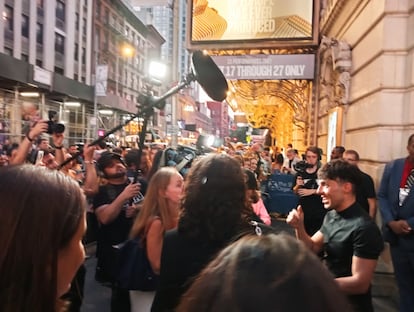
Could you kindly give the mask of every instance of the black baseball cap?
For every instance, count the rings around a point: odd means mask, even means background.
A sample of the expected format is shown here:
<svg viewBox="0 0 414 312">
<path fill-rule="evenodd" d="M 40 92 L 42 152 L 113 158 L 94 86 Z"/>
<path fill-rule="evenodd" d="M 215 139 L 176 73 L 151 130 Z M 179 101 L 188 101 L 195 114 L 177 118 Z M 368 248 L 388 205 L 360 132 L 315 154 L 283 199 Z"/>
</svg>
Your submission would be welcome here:
<svg viewBox="0 0 414 312">
<path fill-rule="evenodd" d="M 102 171 L 107 167 L 111 165 L 112 165 L 113 160 L 114 160 L 118 161 L 124 165 L 125 165 L 124 161 L 121 155 L 119 154 L 107 151 L 106 151 L 102 153 L 97 162 L 97 165 L 98 169 Z"/>
</svg>

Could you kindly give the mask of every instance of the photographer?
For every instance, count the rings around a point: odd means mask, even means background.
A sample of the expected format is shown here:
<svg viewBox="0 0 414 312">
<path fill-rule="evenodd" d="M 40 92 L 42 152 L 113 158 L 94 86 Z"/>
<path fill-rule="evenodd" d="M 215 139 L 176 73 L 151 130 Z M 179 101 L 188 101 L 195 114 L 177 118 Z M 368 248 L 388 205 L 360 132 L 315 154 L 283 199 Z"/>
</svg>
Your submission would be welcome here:
<svg viewBox="0 0 414 312">
<path fill-rule="evenodd" d="M 324 218 L 326 211 L 323 206 L 320 195 L 317 194 L 318 183 L 317 182 L 317 173 L 319 168 L 320 152 L 319 148 L 315 146 L 311 146 L 306 149 L 305 156 L 305 160 L 295 164 L 296 176 L 296 183 L 292 190 L 300 196 L 299 203 L 305 213 L 305 218 L 304 223 L 306 232 L 310 235 L 312 235 L 319 230 Z"/>
<path fill-rule="evenodd" d="M 47 121 L 43 120 L 40 120 L 32 126 L 28 132 L 26 134 L 24 138 L 19 145 L 16 155 L 13 159 L 10 160 L 10 164 L 16 165 L 24 163 L 28 155 L 28 154 L 33 147 L 33 143 L 41 134 L 46 132 L 48 128 L 48 126 Z"/>
</svg>

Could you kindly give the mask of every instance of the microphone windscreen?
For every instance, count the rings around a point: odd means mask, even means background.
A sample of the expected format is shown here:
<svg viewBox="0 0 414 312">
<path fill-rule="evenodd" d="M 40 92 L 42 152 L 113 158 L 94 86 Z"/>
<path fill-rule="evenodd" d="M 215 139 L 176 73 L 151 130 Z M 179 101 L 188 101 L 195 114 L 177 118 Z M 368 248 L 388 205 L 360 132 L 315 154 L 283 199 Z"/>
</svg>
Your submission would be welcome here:
<svg viewBox="0 0 414 312">
<path fill-rule="evenodd" d="M 193 68 L 196 80 L 201 86 L 210 98 L 216 101 L 223 101 L 227 97 L 228 87 L 227 81 L 221 71 L 217 66 L 213 60 L 209 55 L 205 54 L 201 51 L 194 51 L 192 55 L 192 60 Z"/>
</svg>

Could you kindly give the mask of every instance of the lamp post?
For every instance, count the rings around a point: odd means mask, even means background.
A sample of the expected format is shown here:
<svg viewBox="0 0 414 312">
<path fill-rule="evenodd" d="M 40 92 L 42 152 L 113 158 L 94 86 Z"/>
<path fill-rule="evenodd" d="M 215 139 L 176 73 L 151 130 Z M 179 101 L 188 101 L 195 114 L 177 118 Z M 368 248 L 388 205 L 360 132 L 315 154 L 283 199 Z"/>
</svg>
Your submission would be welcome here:
<svg viewBox="0 0 414 312">
<path fill-rule="evenodd" d="M 165 84 L 165 79 L 167 75 L 167 68 L 166 64 L 158 61 L 152 60 L 149 62 L 148 69 L 148 78 L 149 76 L 147 88 L 149 92 L 149 93 L 153 93 L 153 91 L 161 91 L 162 85 L 164 82 Z M 159 109 L 163 109 L 165 107 L 158 107 Z M 165 123 L 164 127 L 164 131 L 165 131 L 166 125 Z"/>
<path fill-rule="evenodd" d="M 92 137 L 93 137 L 97 134 L 98 128 L 98 118 L 97 99 L 97 73 L 98 57 L 98 53 L 95 47 L 95 77 L 94 96 L 94 117 L 93 132 Z"/>
<path fill-rule="evenodd" d="M 178 45 L 179 37 L 179 30 L 178 32 L 179 24 L 179 4 L 177 0 L 174 0 L 172 4 L 173 8 L 173 47 L 172 64 L 172 68 L 171 77 L 173 82 L 177 82 L 178 70 L 178 55 L 179 43 Z M 172 126 L 171 141 L 171 147 L 176 148 L 178 144 L 178 138 L 177 115 L 177 108 L 178 102 L 177 95 L 172 96 L 171 121 Z"/>
</svg>

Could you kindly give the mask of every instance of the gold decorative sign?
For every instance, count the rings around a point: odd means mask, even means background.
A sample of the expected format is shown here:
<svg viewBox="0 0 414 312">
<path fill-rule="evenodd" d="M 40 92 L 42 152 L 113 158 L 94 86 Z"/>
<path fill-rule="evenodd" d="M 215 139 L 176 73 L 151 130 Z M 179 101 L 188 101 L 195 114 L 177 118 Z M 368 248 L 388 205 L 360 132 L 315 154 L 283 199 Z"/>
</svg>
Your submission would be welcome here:
<svg viewBox="0 0 414 312">
<path fill-rule="evenodd" d="M 319 1 L 312 0 L 194 0 L 189 7 L 189 49 L 212 48 L 247 48 L 268 47 L 284 45 L 295 46 L 317 45 L 317 30 Z"/>
</svg>

